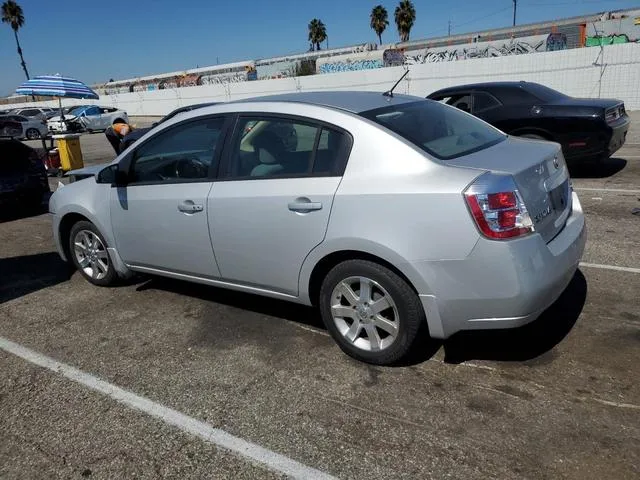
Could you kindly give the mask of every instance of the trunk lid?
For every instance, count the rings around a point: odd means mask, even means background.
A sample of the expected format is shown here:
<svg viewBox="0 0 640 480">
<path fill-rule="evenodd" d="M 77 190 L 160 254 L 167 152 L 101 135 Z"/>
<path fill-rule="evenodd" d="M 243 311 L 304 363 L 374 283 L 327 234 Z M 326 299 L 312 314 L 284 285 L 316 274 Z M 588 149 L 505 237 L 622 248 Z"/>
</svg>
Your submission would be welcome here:
<svg viewBox="0 0 640 480">
<path fill-rule="evenodd" d="M 508 137 L 506 140 L 490 148 L 455 159 L 448 160 L 446 164 L 492 172 L 493 174 L 512 175 L 534 225 L 535 231 L 541 235 L 546 242 L 551 241 L 562 229 L 571 211 L 571 190 L 569 174 L 560 146 L 556 143 L 527 139 Z"/>
</svg>

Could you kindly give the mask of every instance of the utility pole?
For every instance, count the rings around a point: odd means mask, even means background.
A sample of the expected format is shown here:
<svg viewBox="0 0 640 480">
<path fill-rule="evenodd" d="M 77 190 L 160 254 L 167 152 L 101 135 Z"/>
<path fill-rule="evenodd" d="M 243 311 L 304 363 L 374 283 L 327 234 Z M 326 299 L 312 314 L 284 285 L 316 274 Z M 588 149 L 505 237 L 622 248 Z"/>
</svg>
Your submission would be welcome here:
<svg viewBox="0 0 640 480">
<path fill-rule="evenodd" d="M 517 0 L 513 0 L 513 26 L 517 25 L 516 24 L 516 18 L 517 4 Z"/>
<path fill-rule="evenodd" d="M 451 22 L 449 19 L 448 24 L 448 36 L 452 35 L 451 34 Z"/>
</svg>

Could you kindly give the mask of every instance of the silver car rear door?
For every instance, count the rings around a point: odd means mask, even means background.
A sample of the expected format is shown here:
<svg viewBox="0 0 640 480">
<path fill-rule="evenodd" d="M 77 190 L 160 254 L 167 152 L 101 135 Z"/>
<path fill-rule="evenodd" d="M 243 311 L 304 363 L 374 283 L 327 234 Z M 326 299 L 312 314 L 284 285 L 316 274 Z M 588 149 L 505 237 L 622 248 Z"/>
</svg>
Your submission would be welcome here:
<svg viewBox="0 0 640 480">
<path fill-rule="evenodd" d="M 208 210 L 212 241 L 222 277 L 231 282 L 257 286 L 292 295 L 298 295 L 298 278 L 302 263 L 311 250 L 324 240 L 335 193 L 341 180 L 351 143 L 351 136 L 345 132 L 307 119 L 253 114 L 239 117 L 234 137 L 227 150 L 225 166 L 219 181 L 214 184 L 208 202 Z"/>
</svg>

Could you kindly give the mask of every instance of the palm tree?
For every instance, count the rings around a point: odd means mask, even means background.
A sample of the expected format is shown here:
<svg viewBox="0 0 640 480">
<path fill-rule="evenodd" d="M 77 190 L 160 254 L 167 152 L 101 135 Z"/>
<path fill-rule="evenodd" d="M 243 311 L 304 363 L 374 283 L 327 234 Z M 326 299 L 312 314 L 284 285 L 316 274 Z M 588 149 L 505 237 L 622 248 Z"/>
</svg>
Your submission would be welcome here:
<svg viewBox="0 0 640 480">
<path fill-rule="evenodd" d="M 320 44 L 327 39 L 326 27 L 321 20 L 314 18 L 308 25 L 308 40 L 311 42 L 312 50 L 320 50 Z"/>
<path fill-rule="evenodd" d="M 401 41 L 405 42 L 409 40 L 410 31 L 414 24 L 416 17 L 416 12 L 413 3 L 409 0 L 401 0 L 395 10 L 395 21 Z"/>
<path fill-rule="evenodd" d="M 370 25 L 377 35 L 379 40 L 380 46 L 382 43 L 381 35 L 389 24 L 387 10 L 381 5 L 376 5 L 372 10 L 370 17 Z"/>
<path fill-rule="evenodd" d="M 14 0 L 7 0 L 2 5 L 2 22 L 10 25 L 14 32 L 17 46 L 17 51 L 21 60 L 21 65 L 28 80 L 30 79 L 18 37 L 18 30 L 23 26 L 25 21 L 22 9 Z"/>
</svg>

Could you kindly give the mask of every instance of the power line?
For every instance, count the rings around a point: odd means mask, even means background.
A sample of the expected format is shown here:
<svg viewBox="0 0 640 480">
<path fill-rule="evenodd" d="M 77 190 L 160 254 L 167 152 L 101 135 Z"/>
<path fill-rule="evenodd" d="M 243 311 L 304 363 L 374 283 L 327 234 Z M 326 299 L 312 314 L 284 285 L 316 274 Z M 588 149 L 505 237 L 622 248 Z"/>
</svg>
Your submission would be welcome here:
<svg viewBox="0 0 640 480">
<path fill-rule="evenodd" d="M 493 12 L 481 17 L 476 18 L 472 20 L 459 24 L 454 24 L 454 26 L 458 28 L 464 26 L 477 22 L 496 15 L 512 8 L 512 7 L 509 6 Z"/>
</svg>

